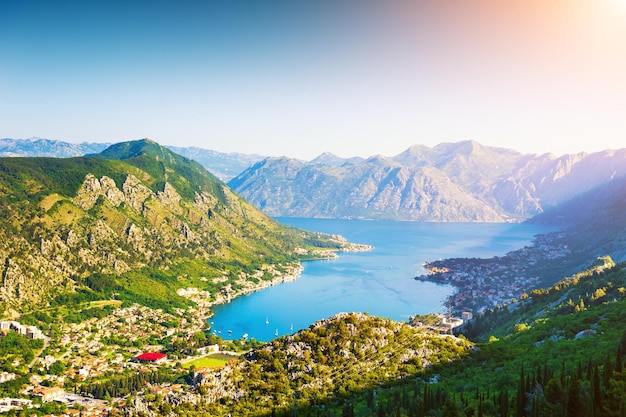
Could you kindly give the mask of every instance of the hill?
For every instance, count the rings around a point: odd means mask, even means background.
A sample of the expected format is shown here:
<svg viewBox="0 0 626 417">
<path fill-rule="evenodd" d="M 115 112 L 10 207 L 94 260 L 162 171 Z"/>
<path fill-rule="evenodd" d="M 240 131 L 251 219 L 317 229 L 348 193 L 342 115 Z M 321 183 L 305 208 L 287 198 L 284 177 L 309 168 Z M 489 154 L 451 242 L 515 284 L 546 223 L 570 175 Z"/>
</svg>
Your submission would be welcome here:
<svg viewBox="0 0 626 417">
<path fill-rule="evenodd" d="M 0 300 L 4 311 L 8 308 L 24 311 L 40 308 L 52 302 L 68 303 L 62 295 L 69 293 L 81 299 L 108 298 L 112 296 L 170 309 L 187 302 L 175 293 L 182 286 L 207 290 L 212 301 L 225 291 L 234 294 L 285 273 L 296 265 L 301 253 L 317 244 L 338 248 L 341 244 L 313 234 L 284 227 L 263 214 L 233 192 L 198 163 L 176 154 L 148 139 L 113 145 L 99 154 L 67 159 L 45 158 L 0 158 L 0 258 L 1 272 Z"/>
<path fill-rule="evenodd" d="M 617 177 L 592 190 L 581 194 L 557 207 L 533 218 L 531 222 L 539 223 L 562 224 L 566 230 L 569 242 L 573 250 L 580 255 L 587 253 L 598 256 L 608 255 L 617 261 L 626 260 L 626 177 Z M 579 264 L 579 269 L 583 266 Z"/>
<path fill-rule="evenodd" d="M 194 372 L 195 395 L 173 396 L 164 400 L 175 405 L 169 408 L 177 414 L 194 415 L 219 415 L 226 413 L 236 416 L 259 415 L 291 415 L 300 411 L 306 415 L 329 408 L 334 404 L 343 404 L 359 393 L 389 381 L 415 377 L 467 356 L 473 345 L 466 340 L 449 335 L 442 335 L 424 328 L 418 329 L 407 324 L 356 313 L 343 313 L 318 322 L 291 336 L 282 337 L 251 351 L 242 358 L 219 371 L 198 370 Z M 137 398 L 125 412 L 140 412 L 154 416 L 160 414 L 159 405 Z"/>
<path fill-rule="evenodd" d="M 77 144 L 56 140 L 40 138 L 18 139 L 2 138 L 0 142 L 0 157 L 43 157 L 66 158 L 98 153 L 109 147 L 112 143 L 91 143 L 85 142 Z M 165 146 L 167 149 L 200 163 L 222 181 L 230 180 L 244 170 L 265 157 L 240 153 L 225 153 L 194 147 Z"/>
</svg>

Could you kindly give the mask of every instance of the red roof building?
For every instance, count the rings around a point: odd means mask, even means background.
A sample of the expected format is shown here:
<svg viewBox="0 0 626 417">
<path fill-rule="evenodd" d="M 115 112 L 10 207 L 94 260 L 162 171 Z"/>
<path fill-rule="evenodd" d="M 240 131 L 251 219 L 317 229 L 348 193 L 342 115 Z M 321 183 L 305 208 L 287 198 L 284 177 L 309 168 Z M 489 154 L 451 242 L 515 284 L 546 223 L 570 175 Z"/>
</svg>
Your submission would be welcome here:
<svg viewBox="0 0 626 417">
<path fill-rule="evenodd" d="M 160 363 L 166 359 L 167 355 L 162 353 L 154 352 L 145 352 L 135 357 L 135 360 L 142 362 Z"/>
</svg>

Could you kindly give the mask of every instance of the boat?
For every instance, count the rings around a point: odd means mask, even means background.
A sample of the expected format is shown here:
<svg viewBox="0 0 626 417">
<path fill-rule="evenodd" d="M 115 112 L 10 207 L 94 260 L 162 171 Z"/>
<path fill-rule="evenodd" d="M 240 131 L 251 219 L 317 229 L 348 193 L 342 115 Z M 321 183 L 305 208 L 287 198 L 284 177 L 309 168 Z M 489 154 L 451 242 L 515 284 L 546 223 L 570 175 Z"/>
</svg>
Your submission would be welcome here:
<svg viewBox="0 0 626 417">
<path fill-rule="evenodd" d="M 293 324 L 291 324 L 290 327 L 290 331 L 293 332 Z"/>
<path fill-rule="evenodd" d="M 276 329 L 275 334 L 275 336 L 278 336 L 279 334 L 278 329 Z"/>
<path fill-rule="evenodd" d="M 268 325 L 269 323 L 268 317 L 266 315 L 266 319 L 265 324 Z"/>
<path fill-rule="evenodd" d="M 244 333 L 242 337 L 243 340 L 246 340 L 248 338 L 248 334 L 246 333 Z"/>
<path fill-rule="evenodd" d="M 231 328 L 230 330 L 229 328 L 228 333 L 231 334 L 232 332 Z"/>
</svg>

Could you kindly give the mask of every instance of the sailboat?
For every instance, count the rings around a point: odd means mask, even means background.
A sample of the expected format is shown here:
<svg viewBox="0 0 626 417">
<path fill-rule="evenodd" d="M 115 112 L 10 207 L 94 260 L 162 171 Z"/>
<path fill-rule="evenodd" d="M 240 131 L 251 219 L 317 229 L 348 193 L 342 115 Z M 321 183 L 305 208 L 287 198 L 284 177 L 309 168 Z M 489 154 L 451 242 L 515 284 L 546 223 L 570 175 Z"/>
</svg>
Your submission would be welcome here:
<svg viewBox="0 0 626 417">
<path fill-rule="evenodd" d="M 293 332 L 293 324 L 291 324 L 290 327 L 290 331 Z"/>
<path fill-rule="evenodd" d="M 266 315 L 266 319 L 265 324 L 268 325 L 269 323 L 268 317 Z"/>
<path fill-rule="evenodd" d="M 275 336 L 278 336 L 279 334 L 278 329 L 276 329 L 275 334 Z"/>
</svg>

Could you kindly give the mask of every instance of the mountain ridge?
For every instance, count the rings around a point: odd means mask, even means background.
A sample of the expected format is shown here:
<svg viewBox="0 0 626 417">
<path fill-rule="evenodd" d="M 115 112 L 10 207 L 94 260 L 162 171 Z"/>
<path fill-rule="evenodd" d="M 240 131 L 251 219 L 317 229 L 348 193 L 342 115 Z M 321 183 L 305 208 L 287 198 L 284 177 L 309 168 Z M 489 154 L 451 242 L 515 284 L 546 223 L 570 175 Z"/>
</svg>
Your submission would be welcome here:
<svg viewBox="0 0 626 417">
<path fill-rule="evenodd" d="M 183 156 L 196 160 L 256 206 L 272 216 L 381 219 L 450 222 L 512 222 L 524 221 L 618 177 L 626 175 L 626 149 L 557 156 L 550 154 L 524 154 L 509 149 L 485 146 L 475 141 L 441 143 L 431 148 L 424 145 L 414 145 L 395 156 L 374 155 L 367 158 L 341 158 L 327 152 L 309 161 L 285 157 L 263 157 L 258 155 L 224 154 L 199 148 L 165 147 L 180 150 Z M 20 147 L 26 149 L 28 143 L 39 145 L 31 148 L 30 153 L 46 155 L 56 146 L 60 155 L 70 146 L 76 154 L 76 145 L 42 139 L 20 140 L 0 139 L 0 156 Z"/>
<path fill-rule="evenodd" d="M 27 139 L 16 139 L 6 138 L 0 139 L 0 157 L 49 157 L 64 158 L 82 156 L 90 154 L 97 154 L 114 143 L 98 143 L 84 142 L 77 144 L 57 140 L 34 137 Z M 232 178 L 256 162 L 265 158 L 261 155 L 237 153 L 225 153 L 194 147 L 164 146 L 166 148 L 180 155 L 196 161 L 200 163 L 223 182 Z"/>
<path fill-rule="evenodd" d="M 620 176 L 626 175 L 626 150 L 608 150 L 590 154 L 582 153 L 557 157 L 551 154 L 529 155 L 507 149 L 484 146 L 474 141 L 443 143 L 431 148 L 421 145 L 415 145 L 395 156 L 374 155 L 360 162 L 348 165 L 301 164 L 295 171 L 295 162 L 282 158 L 283 164 L 290 164 L 291 170 L 286 172 L 276 159 L 270 164 L 256 164 L 228 182 L 232 188 L 257 206 L 274 216 L 326 217 L 406 220 L 419 221 L 488 222 L 523 221 Z M 315 187 L 324 187 L 324 194 L 315 197 Z M 303 212 L 302 201 L 307 201 L 306 208 Z M 385 204 L 380 204 L 383 197 L 387 199 Z M 270 200 L 269 195 L 278 195 Z"/>
<path fill-rule="evenodd" d="M 26 309 L 53 302 L 55 297 L 67 292 L 107 298 L 116 291 L 123 298 L 172 307 L 186 302 L 175 293 L 187 275 L 188 284 L 207 290 L 214 299 L 225 287 L 241 288 L 259 281 L 253 275 L 259 271 L 270 280 L 274 269 L 278 275 L 286 271 L 285 267 L 296 264 L 300 257 L 297 253 L 319 239 L 318 235 L 281 226 L 241 198 L 198 163 L 176 154 L 148 139 L 114 145 L 96 156 L 67 158 L 0 158 L 0 297 L 3 308 Z M 90 286 L 96 279 L 109 281 L 106 294 L 96 294 Z M 224 277 L 218 284 L 207 279 Z"/>
</svg>

